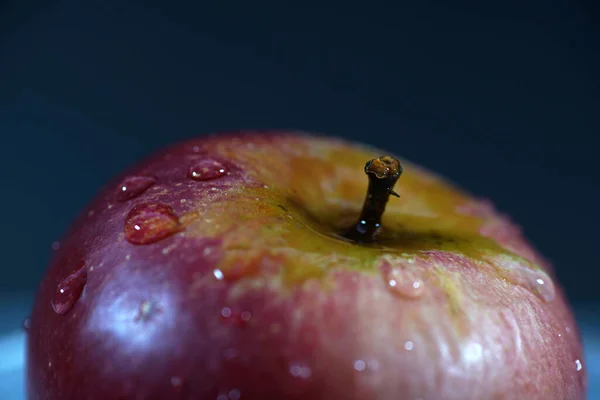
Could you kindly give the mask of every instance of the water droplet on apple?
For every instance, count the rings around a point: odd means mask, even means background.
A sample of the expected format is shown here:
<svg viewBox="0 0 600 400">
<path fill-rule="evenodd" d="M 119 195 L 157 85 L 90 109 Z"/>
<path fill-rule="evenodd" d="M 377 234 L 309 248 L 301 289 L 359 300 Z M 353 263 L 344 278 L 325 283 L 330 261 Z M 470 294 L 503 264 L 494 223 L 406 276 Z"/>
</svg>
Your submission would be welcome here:
<svg viewBox="0 0 600 400">
<path fill-rule="evenodd" d="M 56 241 L 54 241 L 51 246 L 53 251 L 59 250 L 60 248 L 60 242 Z"/>
<path fill-rule="evenodd" d="M 126 201 L 138 196 L 154 185 L 157 180 L 155 177 L 149 176 L 132 176 L 126 178 L 118 185 L 117 190 L 116 197 L 118 201 Z"/>
<path fill-rule="evenodd" d="M 292 376 L 297 378 L 304 379 L 309 379 L 312 375 L 312 370 L 309 366 L 304 363 L 300 362 L 292 362 L 289 366 L 289 371 Z"/>
<path fill-rule="evenodd" d="M 24 319 L 22 323 L 23 330 L 26 332 L 28 332 L 31 326 L 31 319 L 28 317 Z"/>
<path fill-rule="evenodd" d="M 425 291 L 425 286 L 424 281 L 421 277 L 421 271 L 414 266 L 415 260 L 411 255 L 403 253 L 401 257 L 391 256 L 391 255 L 382 257 L 378 262 L 380 271 L 387 287 L 392 293 L 410 299 L 416 299 L 422 296 Z"/>
<path fill-rule="evenodd" d="M 353 369 L 358 372 L 369 372 L 371 373 L 375 372 L 380 368 L 380 364 L 378 360 L 374 359 L 358 359 L 353 361 Z"/>
<path fill-rule="evenodd" d="M 235 327 L 242 328 L 246 327 L 252 315 L 249 311 L 235 312 L 229 307 L 223 307 L 220 312 L 221 322 L 226 325 Z"/>
<path fill-rule="evenodd" d="M 490 260 L 495 265 L 500 269 L 503 277 L 508 281 L 516 285 L 522 286 L 540 298 L 543 302 L 550 302 L 555 298 L 556 290 L 553 282 L 548 274 L 541 269 L 531 266 L 524 260 L 513 259 L 511 256 L 501 256 Z"/>
<path fill-rule="evenodd" d="M 575 360 L 576 371 L 581 371 L 583 368 L 583 366 L 580 360 L 578 359 Z"/>
<path fill-rule="evenodd" d="M 424 292 L 424 282 L 420 279 L 416 278 L 405 269 L 393 268 L 385 275 L 388 288 L 394 293 L 410 299 L 415 299 L 420 297 Z"/>
<path fill-rule="evenodd" d="M 87 272 L 83 263 L 81 264 L 77 270 L 72 273 L 59 283 L 54 294 L 51 304 L 54 311 L 60 315 L 65 315 L 72 309 L 80 297 L 87 282 Z"/>
<path fill-rule="evenodd" d="M 224 318 L 228 318 L 232 316 L 232 311 L 229 307 L 225 307 L 221 309 L 221 316 Z"/>
<path fill-rule="evenodd" d="M 404 344 L 403 346 L 406 351 L 412 351 L 414 347 L 414 343 L 413 342 L 409 340 L 409 341 L 404 342 Z"/>
<path fill-rule="evenodd" d="M 209 159 L 204 159 L 199 161 L 190 168 L 188 174 L 189 177 L 194 180 L 202 181 L 215 179 L 223 176 L 227 174 L 227 170 L 225 166 L 219 162 L 215 160 Z"/>
<path fill-rule="evenodd" d="M 367 364 L 364 360 L 360 359 L 354 361 L 353 366 L 356 371 L 361 372 L 365 370 L 367 366 Z"/>
<path fill-rule="evenodd" d="M 222 280 L 224 279 L 224 275 L 222 271 L 219 269 L 214 269 L 213 272 L 214 277 L 218 280 Z"/>
<path fill-rule="evenodd" d="M 125 236 L 130 243 L 135 244 L 147 244 L 156 242 L 165 238 L 179 231 L 181 227 L 177 216 L 170 206 L 160 203 L 143 203 L 135 206 L 127 215 L 124 227 Z"/>
</svg>

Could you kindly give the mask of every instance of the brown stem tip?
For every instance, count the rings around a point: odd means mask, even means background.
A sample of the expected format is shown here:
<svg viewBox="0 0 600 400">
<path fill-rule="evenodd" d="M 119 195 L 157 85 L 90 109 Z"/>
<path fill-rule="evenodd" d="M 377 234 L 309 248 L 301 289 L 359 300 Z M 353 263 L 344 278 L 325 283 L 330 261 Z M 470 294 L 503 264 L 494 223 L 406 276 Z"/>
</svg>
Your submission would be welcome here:
<svg viewBox="0 0 600 400">
<path fill-rule="evenodd" d="M 387 156 L 382 156 L 367 162 L 365 166 L 364 170 L 368 177 L 369 181 L 368 189 L 364 204 L 358 222 L 348 230 L 344 236 L 349 239 L 361 242 L 372 242 L 380 230 L 381 226 L 381 218 L 390 195 L 400 197 L 393 189 L 403 170 L 399 161 L 393 157 Z"/>
</svg>

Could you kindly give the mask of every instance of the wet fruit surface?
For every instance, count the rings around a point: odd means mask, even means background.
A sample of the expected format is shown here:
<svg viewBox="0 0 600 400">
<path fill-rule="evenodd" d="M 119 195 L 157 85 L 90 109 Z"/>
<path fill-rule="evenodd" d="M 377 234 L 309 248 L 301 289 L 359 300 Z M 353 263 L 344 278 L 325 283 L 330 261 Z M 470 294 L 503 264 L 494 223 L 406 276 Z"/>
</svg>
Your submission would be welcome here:
<svg viewBox="0 0 600 400">
<path fill-rule="evenodd" d="M 218 178 L 227 174 L 227 170 L 225 166 L 221 163 L 215 160 L 209 159 L 204 159 L 195 163 L 190 169 L 188 174 L 190 178 L 199 181 L 210 180 Z"/>
<path fill-rule="evenodd" d="M 180 225 L 178 218 L 171 207 L 165 204 L 157 203 L 143 203 L 135 206 L 127 215 L 125 220 L 124 229 L 125 235 L 128 241 L 134 244 L 147 244 L 156 242 L 165 238 L 179 231 Z"/>
<path fill-rule="evenodd" d="M 118 178 L 78 219 L 67 236 L 61 240 L 37 298 L 28 327 L 28 391 L 31 399 L 271 399 L 485 399 L 490 398 L 583 399 L 586 370 L 574 321 L 552 271 L 513 223 L 495 211 L 490 202 L 477 200 L 417 166 L 403 160 L 404 171 L 395 188 L 402 197 L 389 199 L 377 241 L 357 244 L 342 235 L 358 219 L 366 193 L 365 162 L 383 154 L 338 140 L 296 135 L 243 134 L 209 137 L 172 146 Z M 73 263 L 75 253 L 85 264 Z"/>
<path fill-rule="evenodd" d="M 57 314 L 64 315 L 68 313 L 75 305 L 82 293 L 87 282 L 87 272 L 84 265 L 82 264 L 73 272 L 57 285 L 54 296 L 52 300 L 52 308 Z"/>
<path fill-rule="evenodd" d="M 126 201 L 136 197 L 140 195 L 155 184 L 157 179 L 151 176 L 131 176 L 124 179 L 118 186 L 116 190 L 116 198 L 120 201 Z"/>
</svg>

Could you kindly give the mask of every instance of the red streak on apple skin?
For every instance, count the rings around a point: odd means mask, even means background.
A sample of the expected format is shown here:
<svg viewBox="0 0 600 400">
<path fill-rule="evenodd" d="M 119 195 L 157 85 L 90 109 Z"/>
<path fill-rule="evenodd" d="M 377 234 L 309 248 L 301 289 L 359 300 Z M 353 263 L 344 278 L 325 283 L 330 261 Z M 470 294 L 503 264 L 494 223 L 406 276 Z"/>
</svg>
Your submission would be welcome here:
<svg viewBox="0 0 600 400">
<path fill-rule="evenodd" d="M 353 248 L 333 259 L 327 251 L 346 248 L 346 243 L 327 240 L 299 209 L 305 208 L 329 222 L 345 218 L 346 208 L 359 211 L 365 187 L 354 187 L 351 172 L 331 167 L 314 188 L 317 171 L 292 174 L 292 166 L 328 166 L 320 157 L 329 148 L 344 154 L 350 151 L 345 143 L 297 136 L 250 134 L 197 140 L 174 146 L 116 178 L 117 183 L 129 176 L 154 175 L 156 183 L 128 202 L 114 202 L 114 183 L 109 184 L 63 239 L 38 293 L 31 318 L 27 349 L 27 393 L 31 400 L 107 399 L 216 399 L 221 395 L 242 399 L 462 399 L 584 399 L 586 375 L 578 331 L 560 286 L 553 301 L 546 303 L 526 288 L 504 280 L 489 259 L 440 248 L 409 247 L 410 256 L 397 251 L 392 256 L 412 260 L 404 265 L 423 279 L 426 290 L 415 300 L 393 294 L 379 270 L 382 262 L 376 250 Z M 497 214 L 463 219 L 455 202 L 426 205 L 426 192 L 446 200 L 451 197 L 437 180 L 409 165 L 396 188 L 402 197 L 422 200 L 389 205 L 387 226 L 394 226 L 393 216 L 424 224 L 432 213 L 439 213 L 445 225 L 434 226 L 446 235 L 458 230 L 476 233 Z M 157 241 L 130 243 L 123 227 L 133 209 L 149 204 L 166 204 L 182 227 Z M 87 270 L 87 284 L 80 298 L 68 313 L 59 316 L 50 307 L 57 283 L 67 278 L 83 259 Z M 189 179 L 189 168 L 205 157 L 223 164 L 230 174 L 204 181 Z M 536 263 L 540 256 L 519 236 L 515 244 Z M 306 255 L 305 260 L 328 260 L 327 268 L 297 260 L 296 255 Z M 310 252 L 295 241 L 314 235 Z M 261 147 L 271 149 L 269 162 L 260 165 Z M 311 153 L 311 164 L 302 164 L 294 155 Z M 290 195 L 298 198 L 281 209 L 274 200 L 285 202 Z M 359 257 L 367 265 L 356 269 L 348 264 Z M 359 154 L 358 174 L 368 157 L 354 149 Z M 258 191 L 279 190 L 255 201 Z M 583 361 L 584 369 L 577 372 L 575 360 Z M 469 202 L 469 197 L 457 194 L 456 201 Z M 236 209 L 226 202 L 236 195 Z M 317 248 L 324 248 L 320 258 L 313 258 Z M 222 203 L 226 214 L 214 211 Z M 494 240 L 499 232 L 487 231 Z M 492 261 L 497 248 L 490 247 Z M 541 265 L 551 275 L 549 265 Z"/>
</svg>

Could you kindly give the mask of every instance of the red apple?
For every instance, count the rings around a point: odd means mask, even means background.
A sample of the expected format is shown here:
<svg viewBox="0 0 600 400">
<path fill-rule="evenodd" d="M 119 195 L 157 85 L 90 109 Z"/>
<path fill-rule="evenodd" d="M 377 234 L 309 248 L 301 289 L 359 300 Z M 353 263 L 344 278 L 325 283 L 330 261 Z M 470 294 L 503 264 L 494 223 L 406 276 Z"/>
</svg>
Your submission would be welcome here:
<svg viewBox="0 0 600 400">
<path fill-rule="evenodd" d="M 340 140 L 301 134 L 255 133 L 206 137 L 174 145 L 123 174 L 103 190 L 62 240 L 37 295 L 27 338 L 27 388 L 29 400 L 115 399 L 352 399 L 544 399 L 584 399 L 586 378 L 579 333 L 567 303 L 548 263 L 533 249 L 513 223 L 497 213 L 489 202 L 478 200 L 412 163 L 401 161 L 404 171 L 395 186 L 400 170 L 393 157 L 378 158 L 383 152 Z M 386 199 L 394 189 L 402 197 Z M 382 221 L 377 220 L 388 201 Z"/>
</svg>

